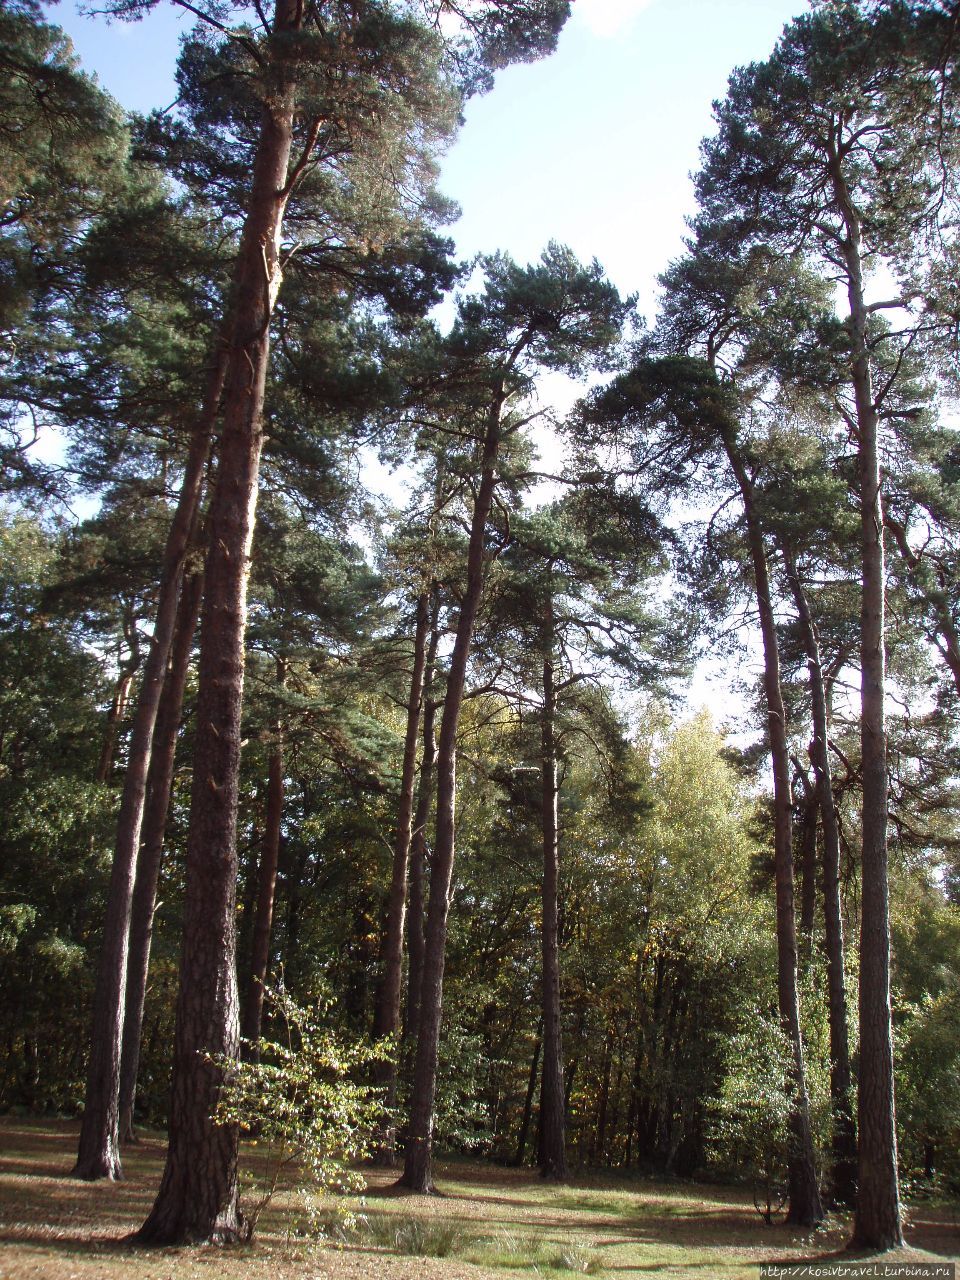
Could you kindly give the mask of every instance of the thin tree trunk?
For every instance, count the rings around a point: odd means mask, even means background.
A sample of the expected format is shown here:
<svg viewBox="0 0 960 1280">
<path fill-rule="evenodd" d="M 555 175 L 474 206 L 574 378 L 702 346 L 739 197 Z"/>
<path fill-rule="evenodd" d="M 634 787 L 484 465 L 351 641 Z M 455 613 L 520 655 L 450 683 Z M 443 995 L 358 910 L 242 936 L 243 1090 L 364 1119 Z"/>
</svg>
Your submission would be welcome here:
<svg viewBox="0 0 960 1280">
<path fill-rule="evenodd" d="M 119 725 L 126 711 L 136 666 L 132 664 L 125 667 L 116 682 L 106 723 L 101 751 L 94 779 L 99 783 L 106 783 L 110 776 L 113 764 Z"/>
<path fill-rule="evenodd" d="M 548 602 L 543 665 L 543 705 L 541 715 L 541 773 L 543 873 L 542 886 L 542 977 L 543 1061 L 541 1091 L 541 1177 L 562 1181 L 569 1177 L 565 1148 L 565 1120 L 561 1030 L 558 918 L 558 790 L 555 728 L 556 706 L 555 677 L 553 661 L 553 599 Z"/>
<path fill-rule="evenodd" d="M 401 1185 L 424 1194 L 432 1191 L 432 1141 L 447 926 L 455 847 L 456 738 L 466 679 L 467 664 L 485 575 L 484 536 L 497 480 L 496 463 L 500 444 L 503 391 L 492 403 L 483 440 L 480 479 L 473 510 L 467 562 L 467 582 L 460 609 L 442 715 L 437 758 L 437 802 L 436 839 L 432 862 L 421 989 L 421 1005 L 408 1138 Z"/>
<path fill-rule="evenodd" d="M 212 433 L 225 380 L 226 356 L 220 349 L 209 377 L 204 404 L 190 442 L 181 491 L 167 538 L 153 636 L 138 695 L 121 800 L 93 1007 L 90 1051 L 83 1118 L 74 1175 L 87 1180 L 122 1177 L 119 1143 L 119 1084 L 131 910 L 154 732 L 176 620 L 184 565 L 197 526 L 200 500 Z"/>
<path fill-rule="evenodd" d="M 400 1024 L 404 929 L 407 894 L 407 877 L 413 824 L 417 753 L 428 653 L 428 636 L 430 628 L 430 592 L 425 590 L 417 598 L 412 675 L 408 699 L 399 806 L 393 854 L 392 872 L 386 928 L 381 959 L 382 976 L 376 991 L 373 1034 L 375 1039 L 396 1035 Z M 383 1090 L 388 1115 L 375 1141 L 377 1162 L 389 1167 L 395 1163 L 396 1124 L 392 1114 L 396 1103 L 398 1065 L 395 1047 L 390 1056 L 375 1063 L 374 1080 Z"/>
<path fill-rule="evenodd" d="M 623 1164 L 625 1168 L 630 1168 L 634 1160 L 633 1149 L 634 1134 L 640 1139 L 639 1122 L 640 1090 L 644 1055 L 644 1038 L 643 1029 L 638 1023 L 636 1034 L 632 1074 L 630 1080 L 628 1105 L 626 1123 L 626 1135 Z"/>
<path fill-rule="evenodd" d="M 257 1046 L 261 1033 L 264 989 L 269 967 L 270 944 L 279 860 L 284 797 L 284 759 L 282 722 L 279 715 L 273 726 L 271 751 L 269 756 L 266 813 L 258 876 L 257 900 L 242 1032 L 248 1054 L 253 1058 L 259 1058 Z M 276 681 L 278 697 L 282 696 L 286 678 L 286 663 L 282 656 L 276 659 Z"/>
<path fill-rule="evenodd" d="M 853 1206 L 856 1188 L 857 1144 L 852 1104 L 847 1001 L 845 981 L 843 921 L 840 888 L 840 839 L 828 747 L 828 706 L 818 634 L 795 563 L 789 555 L 785 555 L 787 575 L 796 608 L 808 661 L 814 738 L 810 746 L 811 761 L 817 777 L 817 792 L 821 815 L 823 842 L 823 907 L 827 973 L 831 1068 L 830 1082 L 832 1119 L 832 1201 L 839 1206 Z"/>
<path fill-rule="evenodd" d="M 817 845 L 819 809 L 819 799 L 816 784 L 812 786 L 806 772 L 798 767 L 797 771 L 803 790 L 802 812 L 799 827 L 799 859 L 801 878 L 801 894 L 799 935 L 800 947 L 799 963 L 804 974 L 808 974 L 813 960 L 816 907 Z"/>
<path fill-rule="evenodd" d="M 408 970 L 407 1000 L 403 1032 L 404 1039 L 415 1044 L 418 1038 L 424 952 L 425 948 L 424 928 L 425 916 L 425 867 L 427 852 L 426 832 L 433 797 L 436 750 L 434 731 L 436 704 L 428 698 L 424 710 L 423 746 L 417 803 L 411 847 L 409 877 L 409 898 L 407 918 Z"/>
<path fill-rule="evenodd" d="M 436 755 L 435 722 L 438 705 L 433 693 L 436 671 L 436 659 L 440 636 L 439 620 L 440 608 L 439 591 L 434 583 L 431 611 L 431 626 L 424 682 L 424 699 L 422 723 L 422 747 L 416 810 L 414 814 L 409 867 L 409 898 L 406 924 L 408 957 L 407 996 L 402 1036 L 405 1043 L 416 1044 L 419 1031 L 419 1016 L 424 948 L 424 875 L 427 850 L 426 835 L 433 798 Z"/>
<path fill-rule="evenodd" d="M 234 274 L 232 339 L 226 379 L 218 474 L 210 511 L 199 663 L 197 721 L 186 868 L 183 941 L 176 1022 L 167 1161 L 157 1199 L 137 1238 L 144 1244 L 235 1239 L 244 1230 L 238 1203 L 236 1127 L 213 1121 L 224 1073 L 212 1058 L 236 1059 L 239 1047 L 235 909 L 237 866 L 236 840 L 247 586 L 263 435 L 262 417 L 271 317 L 281 279 L 279 255 L 296 98 L 287 37 L 300 26 L 302 11 L 296 0 L 276 0 L 271 57 L 275 86 L 264 108 L 253 171 L 250 200 Z"/>
<path fill-rule="evenodd" d="M 795 1225 L 812 1226 L 822 1221 L 824 1214 L 818 1188 L 803 1055 L 797 983 L 798 954 L 794 899 L 794 879 L 789 754 L 780 677 L 779 649 L 763 535 L 754 505 L 754 489 L 738 447 L 731 423 L 723 431 L 723 442 L 742 497 L 758 607 L 764 655 L 764 682 L 774 786 L 775 864 L 778 971 L 778 1001 L 781 1024 L 791 1046 L 793 1095 L 790 1118 L 791 1144 L 789 1163 L 789 1204 L 787 1221 Z"/>
<path fill-rule="evenodd" d="M 175 765 L 176 749 L 185 687 L 202 594 L 203 574 L 198 569 L 184 580 L 165 685 L 156 721 L 143 823 L 144 837 L 139 854 L 132 904 L 119 1092 L 120 1142 L 134 1142 L 133 1115 L 139 1067 L 143 1013 L 147 984 L 157 889 Z"/>
<path fill-rule="evenodd" d="M 133 611 L 128 604 L 125 613 L 123 628 L 129 654 L 118 675 L 107 719 L 102 746 L 95 777 L 98 783 L 106 783 L 112 770 L 119 728 L 126 713 L 134 677 L 141 660 L 139 640 Z"/>
<path fill-rule="evenodd" d="M 406 1012 L 403 1031 L 405 1040 L 415 1043 L 418 1037 L 424 951 L 425 895 L 425 865 L 427 853 L 426 828 L 433 796 L 433 777 L 436 754 L 436 746 L 433 734 L 434 704 L 428 704 L 425 715 L 424 753 L 421 764 L 421 775 L 418 790 L 418 803 L 411 849 L 409 884 L 409 907 L 407 919 L 408 953 L 408 978 Z M 429 717 L 429 735 L 426 731 Z"/>
<path fill-rule="evenodd" d="M 304 841 L 295 862 L 286 875 L 286 918 L 283 933 L 284 942 L 283 959 L 284 981 L 288 989 L 296 989 L 302 967 L 301 927 L 306 886 L 305 880 L 310 853 L 310 845 Z M 304 810 L 310 812 L 311 799 L 308 789 L 303 787 Z"/>
<path fill-rule="evenodd" d="M 923 558 L 910 547 L 905 528 L 887 512 L 884 516 L 884 526 L 893 533 L 895 542 L 917 588 L 921 593 L 935 620 L 936 626 L 935 641 L 951 673 L 958 695 L 960 695 L 960 636 L 955 625 L 947 595 L 948 582 L 942 569 L 938 569 L 939 589 L 935 591 L 925 586 L 918 577 Z"/>
<path fill-rule="evenodd" d="M 878 415 L 874 399 L 867 333 L 868 315 L 863 292 L 860 222 L 845 181 L 842 158 L 834 147 L 831 162 L 832 191 L 847 232 L 842 245 L 846 268 L 850 321 L 852 380 L 857 416 L 862 569 L 861 664 L 862 865 L 859 1010 L 860 1026 L 860 1058 L 858 1100 L 858 1180 L 853 1239 L 858 1246 L 885 1249 L 902 1245 L 895 1112 L 891 997 L 887 831 L 888 790 L 884 699 L 885 695 L 884 542 L 878 438 Z"/>
<path fill-rule="evenodd" d="M 519 1130 L 515 1163 L 518 1167 L 523 1165 L 538 1075 L 538 1069 L 542 1044 L 542 1036 L 543 1024 L 541 1019 L 537 1032 L 533 1051 Z"/>
<path fill-rule="evenodd" d="M 605 1037 L 603 1054 L 601 1086 L 598 1104 L 597 1118 L 594 1139 L 594 1145 L 591 1150 L 591 1163 L 603 1160 L 606 1141 L 606 1127 L 612 1065 L 612 1034 L 608 1031 Z"/>
</svg>

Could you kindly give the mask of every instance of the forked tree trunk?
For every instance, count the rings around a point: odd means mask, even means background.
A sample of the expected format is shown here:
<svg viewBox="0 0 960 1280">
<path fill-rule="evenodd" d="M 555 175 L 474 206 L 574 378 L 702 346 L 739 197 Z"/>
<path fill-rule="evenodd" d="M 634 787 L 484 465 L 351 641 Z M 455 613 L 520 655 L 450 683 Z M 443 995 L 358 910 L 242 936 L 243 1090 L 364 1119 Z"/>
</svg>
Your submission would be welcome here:
<svg viewBox="0 0 960 1280">
<path fill-rule="evenodd" d="M 236 838 L 247 589 L 263 433 L 262 417 L 271 317 L 281 279 L 279 253 L 293 130 L 295 95 L 287 36 L 300 26 L 302 11 L 296 0 L 277 0 L 271 53 L 274 87 L 264 108 L 253 170 L 250 200 L 234 273 L 233 313 L 217 477 L 208 520 L 209 535 L 201 626 L 196 733 L 187 854 L 183 937 L 175 1035 L 167 1159 L 157 1199 L 137 1238 L 144 1244 L 236 1239 L 243 1231 L 237 1184 L 237 1127 L 217 1124 L 214 1118 L 225 1071 L 215 1059 L 236 1059 L 239 1047 L 235 911 L 237 868 Z"/>
<path fill-rule="evenodd" d="M 785 555 L 787 574 L 795 604 L 808 662 L 813 728 L 810 757 L 817 779 L 817 793 L 822 823 L 823 847 L 823 908 L 827 974 L 831 1069 L 830 1076 L 832 1122 L 832 1202 L 838 1206 L 853 1206 L 856 1189 L 857 1144 L 852 1102 L 852 1079 L 849 1049 L 847 996 L 845 982 L 843 922 L 840 888 L 840 839 L 829 756 L 827 700 L 818 634 L 796 565 L 789 555 Z"/>
<path fill-rule="evenodd" d="M 226 354 L 219 350 L 208 382 L 204 403 L 190 442 L 182 487 L 167 539 L 153 636 L 137 698 L 120 807 L 92 1015 L 90 1056 L 75 1176 L 88 1180 L 122 1177 L 119 1144 L 119 1079 L 125 1009 L 130 919 L 154 731 L 175 626 L 185 561 L 198 521 L 200 501 L 211 438 L 226 374 Z"/>
<path fill-rule="evenodd" d="M 421 989 L 421 1003 L 409 1127 L 401 1185 L 421 1193 L 432 1192 L 432 1140 L 442 1002 L 442 990 L 449 905 L 455 850 L 456 739 L 464 692 L 468 659 L 485 576 L 484 536 L 497 482 L 496 463 L 500 445 L 503 392 L 490 407 L 482 448 L 481 473 L 473 510 L 467 561 L 467 583 L 461 602 L 444 703 L 438 746 L 436 838 L 432 861 Z"/>
<path fill-rule="evenodd" d="M 543 705 L 541 715 L 541 778 L 543 875 L 542 882 L 542 981 L 543 1063 L 540 1102 L 541 1128 L 540 1166 L 541 1177 L 562 1181 L 570 1177 L 566 1156 L 565 1101 L 562 1058 L 558 921 L 559 872 L 557 751 L 555 729 L 556 707 L 555 676 L 553 656 L 553 600 L 548 603 L 543 670 Z"/>
<path fill-rule="evenodd" d="M 198 569 L 184 580 L 165 684 L 156 722 L 143 823 L 144 836 L 139 855 L 132 903 L 119 1093 L 120 1142 L 135 1142 L 133 1116 L 140 1056 L 143 1014 L 147 985 L 157 889 L 175 766 L 176 749 L 185 687 L 202 594 L 203 575 Z"/>
<path fill-rule="evenodd" d="M 790 771 L 785 709 L 781 690 L 779 650 L 763 534 L 755 508 L 754 487 L 737 444 L 733 424 L 726 425 L 722 440 L 742 497 L 758 607 L 764 658 L 764 684 L 774 786 L 776 917 L 778 965 L 778 1005 L 781 1025 L 790 1045 L 792 1057 L 792 1094 L 790 1118 L 791 1147 L 788 1166 L 789 1202 L 787 1221 L 795 1225 L 812 1226 L 823 1220 L 824 1214 L 818 1187 L 804 1063 L 797 982 L 798 955 L 794 897 Z"/>
<path fill-rule="evenodd" d="M 862 867 L 859 1007 L 860 1047 L 858 1094 L 858 1177 L 853 1240 L 859 1246 L 886 1250 L 903 1244 L 898 1181 L 892 1030 L 887 832 L 888 791 L 885 720 L 885 572 L 877 409 L 874 401 L 867 329 L 869 317 L 863 291 L 860 220 L 847 188 L 842 158 L 834 148 L 830 168 L 834 199 L 846 228 L 842 249 L 845 261 L 849 307 L 853 389 L 857 418 L 862 571 L 861 652 Z"/>
<path fill-rule="evenodd" d="M 270 946 L 281 838 L 284 796 L 284 761 L 282 720 L 278 717 L 273 727 L 273 736 L 268 766 L 267 798 L 264 830 L 258 874 L 257 895 L 250 964 L 245 1001 L 242 1034 L 246 1045 L 245 1052 L 252 1058 L 259 1058 L 258 1042 L 261 1035 L 264 990 L 269 968 Z M 276 661 L 276 680 L 278 696 L 282 696 L 286 680 L 286 662 L 281 656 Z"/>
<path fill-rule="evenodd" d="M 407 897 L 407 878 L 413 824 L 416 781 L 416 762 L 427 660 L 428 638 L 430 627 L 430 593 L 424 590 L 417 598 L 412 672 L 408 698 L 398 814 L 393 851 L 392 872 L 385 934 L 381 959 L 381 979 L 376 990 L 373 1033 L 375 1039 L 397 1035 L 400 1023 L 404 926 Z M 396 1130 L 393 1112 L 396 1102 L 398 1065 L 395 1045 L 390 1057 L 376 1061 L 374 1071 L 375 1082 L 383 1091 L 387 1112 L 385 1121 L 375 1140 L 375 1161 L 388 1167 L 394 1165 Z"/>
</svg>

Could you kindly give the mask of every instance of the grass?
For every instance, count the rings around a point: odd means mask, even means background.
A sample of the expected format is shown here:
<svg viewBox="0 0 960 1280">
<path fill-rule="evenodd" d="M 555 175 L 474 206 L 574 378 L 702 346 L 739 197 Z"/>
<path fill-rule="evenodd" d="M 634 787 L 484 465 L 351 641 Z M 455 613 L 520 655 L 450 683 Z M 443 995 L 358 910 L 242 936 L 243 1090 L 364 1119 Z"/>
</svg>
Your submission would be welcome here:
<svg viewBox="0 0 960 1280">
<path fill-rule="evenodd" d="M 619 1178 L 600 1173 L 564 1186 L 543 1183 L 534 1172 L 502 1169 L 474 1162 L 441 1163 L 437 1176 L 444 1195 L 426 1198 L 398 1192 L 391 1173 L 372 1170 L 365 1198 L 348 1202 L 354 1221 L 330 1210 L 328 1244 L 316 1248 L 294 1233 L 296 1197 L 281 1197 L 261 1221 L 261 1236 L 255 1244 L 227 1249 L 137 1249 L 125 1240 L 150 1210 L 162 1167 L 163 1141 L 155 1134 L 125 1153 L 126 1180 L 117 1184 L 82 1184 L 69 1178 L 77 1134 L 76 1123 L 61 1121 L 40 1122 L 0 1118 L 0 1280 L 312 1280 L 568 1280 L 579 1275 L 635 1280 L 646 1274 L 678 1280 L 756 1280 L 759 1263 L 859 1259 L 844 1251 L 851 1224 L 837 1217 L 816 1234 L 763 1225 L 742 1189 Z M 888 1259 L 905 1262 L 957 1260 L 960 1255 L 960 1204 L 927 1202 L 912 1207 L 907 1230 L 908 1246 Z"/>
<path fill-rule="evenodd" d="M 437 1216 L 421 1216 L 394 1213 L 359 1216 L 356 1234 L 359 1241 L 391 1250 L 399 1255 L 442 1258 L 463 1252 L 473 1239 L 472 1234 L 461 1229 L 456 1222 L 446 1220 Z"/>
</svg>

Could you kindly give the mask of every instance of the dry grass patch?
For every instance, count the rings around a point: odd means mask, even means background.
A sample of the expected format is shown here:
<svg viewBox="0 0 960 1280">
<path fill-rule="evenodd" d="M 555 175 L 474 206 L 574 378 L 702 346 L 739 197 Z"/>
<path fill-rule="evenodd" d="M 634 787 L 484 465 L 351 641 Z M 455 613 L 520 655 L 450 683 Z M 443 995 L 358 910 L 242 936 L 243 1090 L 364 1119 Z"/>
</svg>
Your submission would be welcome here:
<svg viewBox="0 0 960 1280">
<path fill-rule="evenodd" d="M 137 1249 L 126 1241 L 149 1211 L 161 1173 L 164 1146 L 158 1134 L 125 1152 L 126 1181 L 118 1184 L 84 1184 L 69 1178 L 78 1131 L 75 1122 L 0 1119 L 0 1280 L 470 1280 L 569 1279 L 580 1274 L 634 1280 L 644 1274 L 688 1280 L 717 1276 L 729 1280 L 756 1280 L 758 1262 L 844 1257 L 850 1221 L 834 1218 L 825 1229 L 812 1234 L 765 1227 L 740 1189 L 593 1176 L 562 1187 L 542 1182 L 534 1172 L 502 1169 L 469 1161 L 439 1164 L 440 1196 L 422 1197 L 397 1192 L 394 1172 L 370 1170 L 366 1197 L 348 1202 L 358 1219 L 353 1227 L 328 1213 L 330 1243 L 317 1248 L 295 1235 L 297 1198 L 282 1195 L 264 1218 L 257 1243 L 225 1249 Z M 896 1255 L 903 1261 L 957 1259 L 960 1254 L 960 1205 L 921 1205 L 911 1210 L 907 1249 Z"/>
</svg>

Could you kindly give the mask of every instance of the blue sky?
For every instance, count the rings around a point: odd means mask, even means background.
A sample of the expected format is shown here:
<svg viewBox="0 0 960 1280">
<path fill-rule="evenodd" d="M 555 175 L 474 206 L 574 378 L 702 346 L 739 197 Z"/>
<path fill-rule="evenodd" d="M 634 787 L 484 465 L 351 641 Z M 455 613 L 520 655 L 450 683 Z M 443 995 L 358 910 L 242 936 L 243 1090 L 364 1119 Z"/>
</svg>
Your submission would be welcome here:
<svg viewBox="0 0 960 1280">
<path fill-rule="evenodd" d="M 499 74 L 494 91 L 468 103 L 465 126 L 446 158 L 441 187 L 462 206 L 462 219 L 452 228 L 462 255 L 503 249 L 523 262 L 536 258 L 550 238 L 568 244 L 583 258 L 598 257 L 623 292 L 638 292 L 643 310 L 652 316 L 656 276 L 680 250 L 685 216 L 692 208 L 689 172 L 696 167 L 699 141 L 711 126 L 711 101 L 722 95 L 733 66 L 767 56 L 784 24 L 807 7 L 802 0 L 576 0 L 556 54 L 536 64 L 512 67 Z M 121 23 L 80 16 L 72 0 L 49 7 L 50 18 L 68 30 L 81 61 L 125 107 L 143 110 L 168 104 L 175 95 L 173 78 L 179 34 L 185 29 L 185 14 L 167 2 L 139 23 Z"/>
</svg>

